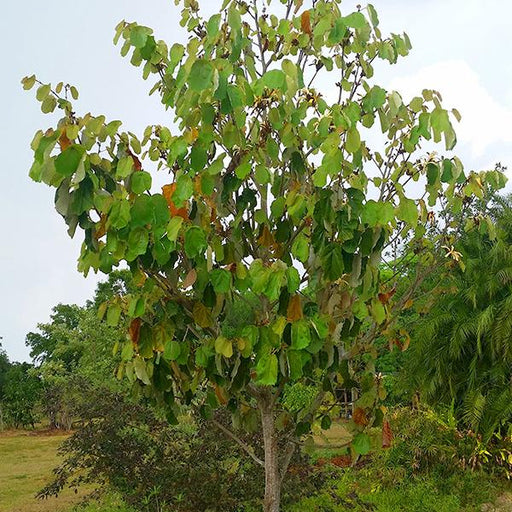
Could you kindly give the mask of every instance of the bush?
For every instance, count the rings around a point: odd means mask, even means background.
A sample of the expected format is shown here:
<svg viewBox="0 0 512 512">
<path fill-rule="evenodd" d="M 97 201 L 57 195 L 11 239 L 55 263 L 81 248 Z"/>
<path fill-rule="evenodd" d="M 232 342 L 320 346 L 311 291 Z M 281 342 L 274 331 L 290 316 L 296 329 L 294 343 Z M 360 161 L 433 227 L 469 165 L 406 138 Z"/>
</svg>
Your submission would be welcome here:
<svg viewBox="0 0 512 512">
<path fill-rule="evenodd" d="M 55 480 L 40 492 L 40 497 L 56 495 L 66 486 L 77 487 L 83 484 L 96 484 L 98 494 L 107 489 L 120 495 L 126 504 L 141 512 L 169 510 L 175 512 L 217 511 L 231 512 L 261 508 L 260 498 L 264 482 L 263 470 L 241 451 L 235 443 L 210 422 L 190 415 L 183 417 L 179 425 L 172 426 L 149 407 L 140 403 L 131 403 L 120 395 L 106 391 L 94 396 L 82 411 L 83 426 L 63 444 L 60 450 L 66 459 L 55 471 Z M 309 476 L 309 466 L 297 456 L 291 466 L 293 470 L 283 491 L 283 502 L 295 501 L 306 492 L 312 492 L 319 482 Z M 237 432 L 238 436 L 252 446 L 262 447 L 260 433 L 246 434 Z M 226 418 L 217 414 L 216 419 L 226 425 Z"/>
<path fill-rule="evenodd" d="M 512 440 L 494 435 L 489 442 L 483 443 L 481 436 L 470 431 L 462 432 L 456 429 L 456 421 L 450 411 L 441 414 L 425 408 L 421 409 L 399 408 L 391 414 L 391 423 L 395 436 L 395 440 L 393 448 L 385 453 L 384 457 L 386 464 L 396 467 L 407 468 L 408 474 L 419 474 L 434 470 L 442 475 L 448 476 L 459 470 L 469 469 L 473 470 L 482 469 L 486 471 L 508 479 L 512 478 Z"/>
</svg>

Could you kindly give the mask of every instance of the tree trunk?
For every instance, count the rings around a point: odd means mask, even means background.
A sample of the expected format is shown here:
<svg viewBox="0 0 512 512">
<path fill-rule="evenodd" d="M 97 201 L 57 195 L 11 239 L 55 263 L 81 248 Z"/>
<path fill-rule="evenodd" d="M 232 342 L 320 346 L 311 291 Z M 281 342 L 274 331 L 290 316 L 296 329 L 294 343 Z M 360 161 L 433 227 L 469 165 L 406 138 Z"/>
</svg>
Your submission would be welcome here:
<svg viewBox="0 0 512 512">
<path fill-rule="evenodd" d="M 261 398 L 259 406 L 260 406 L 264 447 L 265 489 L 264 504 L 264 512 L 279 512 L 280 508 L 281 488 L 281 478 L 279 468 L 278 445 L 275 427 L 274 408 L 273 396 L 269 393 Z"/>
</svg>

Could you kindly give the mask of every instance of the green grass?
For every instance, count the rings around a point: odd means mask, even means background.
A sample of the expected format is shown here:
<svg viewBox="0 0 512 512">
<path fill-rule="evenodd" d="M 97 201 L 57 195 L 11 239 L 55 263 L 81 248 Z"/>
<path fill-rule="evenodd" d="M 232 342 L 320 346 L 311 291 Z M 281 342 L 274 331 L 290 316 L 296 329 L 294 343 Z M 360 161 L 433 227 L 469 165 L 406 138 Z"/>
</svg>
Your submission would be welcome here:
<svg viewBox="0 0 512 512">
<path fill-rule="evenodd" d="M 63 512 L 67 511 L 80 500 L 80 496 L 69 490 L 64 491 L 58 499 L 53 498 L 43 501 L 35 499 L 35 494 L 51 479 L 51 470 L 60 462 L 57 453 L 57 448 L 67 435 L 53 435 L 39 431 L 32 432 L 14 431 L 0 433 L 0 512 Z"/>
</svg>

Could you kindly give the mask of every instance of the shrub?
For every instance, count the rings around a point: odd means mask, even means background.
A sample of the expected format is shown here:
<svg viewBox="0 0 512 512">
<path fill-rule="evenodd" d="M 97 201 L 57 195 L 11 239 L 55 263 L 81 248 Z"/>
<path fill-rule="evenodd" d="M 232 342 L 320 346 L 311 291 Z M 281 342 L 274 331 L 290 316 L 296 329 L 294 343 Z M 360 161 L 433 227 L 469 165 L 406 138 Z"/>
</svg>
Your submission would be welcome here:
<svg viewBox="0 0 512 512">
<path fill-rule="evenodd" d="M 83 484 L 96 484 L 98 494 L 106 488 L 120 495 L 127 504 L 135 509 L 146 512 L 170 509 L 174 512 L 219 511 L 226 512 L 261 508 L 259 501 L 264 482 L 263 469 L 241 452 L 236 444 L 209 421 L 189 414 L 182 418 L 179 425 L 171 425 L 151 408 L 141 403 L 131 403 L 117 393 L 105 392 L 96 394 L 88 403 L 83 403 L 83 426 L 63 444 L 60 450 L 66 459 L 55 471 L 55 480 L 40 492 L 40 497 L 56 495 L 66 486 L 77 487 Z M 307 492 L 312 492 L 319 482 L 310 476 L 309 466 L 298 454 L 290 467 L 293 471 L 284 488 L 283 502 L 296 501 Z M 239 437 L 254 446 L 261 446 L 260 433 L 246 434 L 236 432 Z M 215 419 L 225 424 L 227 418 L 217 413 Z"/>
</svg>

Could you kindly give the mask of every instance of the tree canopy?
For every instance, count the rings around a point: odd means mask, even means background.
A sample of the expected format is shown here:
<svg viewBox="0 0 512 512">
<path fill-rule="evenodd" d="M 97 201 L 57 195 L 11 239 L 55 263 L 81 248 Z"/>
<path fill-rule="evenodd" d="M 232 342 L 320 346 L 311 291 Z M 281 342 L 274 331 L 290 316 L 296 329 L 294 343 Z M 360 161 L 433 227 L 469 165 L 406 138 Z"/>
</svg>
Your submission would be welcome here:
<svg viewBox="0 0 512 512">
<path fill-rule="evenodd" d="M 175 113 L 176 129 L 149 125 L 141 138 L 101 115 L 77 114 L 71 101 L 79 96 L 74 86 L 38 83 L 37 96 L 44 113 L 59 108 L 63 115 L 54 128 L 38 132 L 33 140 L 34 160 L 29 176 L 56 188 L 55 207 L 65 220 L 71 237 L 79 229 L 84 237 L 78 270 L 110 272 L 123 262 L 129 267 L 136 289 L 101 307 L 109 326 L 125 325 L 129 337 L 121 344 L 122 370 L 134 385 L 167 406 L 172 419 L 176 400 L 201 400 L 205 418 L 220 404 L 229 407 L 235 423 L 250 426 L 260 420 L 264 438 L 265 511 L 279 511 L 281 481 L 298 440 L 310 432 L 324 398 L 338 386 L 360 389 L 352 448 L 358 453 L 367 453 L 370 443 L 365 428 L 382 422 L 384 410 L 377 407 L 383 384 L 374 374 L 374 338 L 388 330 L 393 316 L 406 302 L 393 303 L 393 289 L 380 283 L 379 266 L 391 243 L 397 239 L 414 246 L 421 275 L 428 274 L 432 250 L 441 244 L 450 226 L 432 240 L 425 235 L 436 208 L 445 206 L 457 212 L 472 195 L 483 196 L 485 186 L 501 187 L 505 180 L 500 170 L 466 174 L 457 156 L 421 155 L 422 144 L 430 140 L 451 150 L 457 142 L 452 122 L 460 113 L 443 108 L 438 92 L 425 89 L 407 103 L 397 91 L 387 91 L 373 79 L 376 59 L 394 63 L 411 49 L 407 35 L 382 36 L 376 11 L 371 5 L 350 13 L 341 12 L 339 0 L 285 0 L 271 2 L 224 0 L 220 12 L 203 20 L 197 0 L 184 0 L 181 23 L 190 37 L 185 45 L 157 40 L 150 28 L 123 21 L 117 26 L 115 40 L 134 65 L 143 67 L 143 78 L 155 77 L 151 92 L 160 94 L 163 106 Z M 294 383 L 317 384 L 320 393 L 311 405 L 293 413 L 282 407 L 282 390 Z M 159 190 L 152 182 L 157 169 L 168 174 L 168 182 Z M 243 302 L 247 313 L 243 323 L 229 321 Z M 374 148 L 366 144 L 372 134 L 381 135 Z M 323 427 L 330 425 L 329 412 L 320 412 Z M 33 76 L 23 80 L 26 89 L 37 83 Z"/>
</svg>

